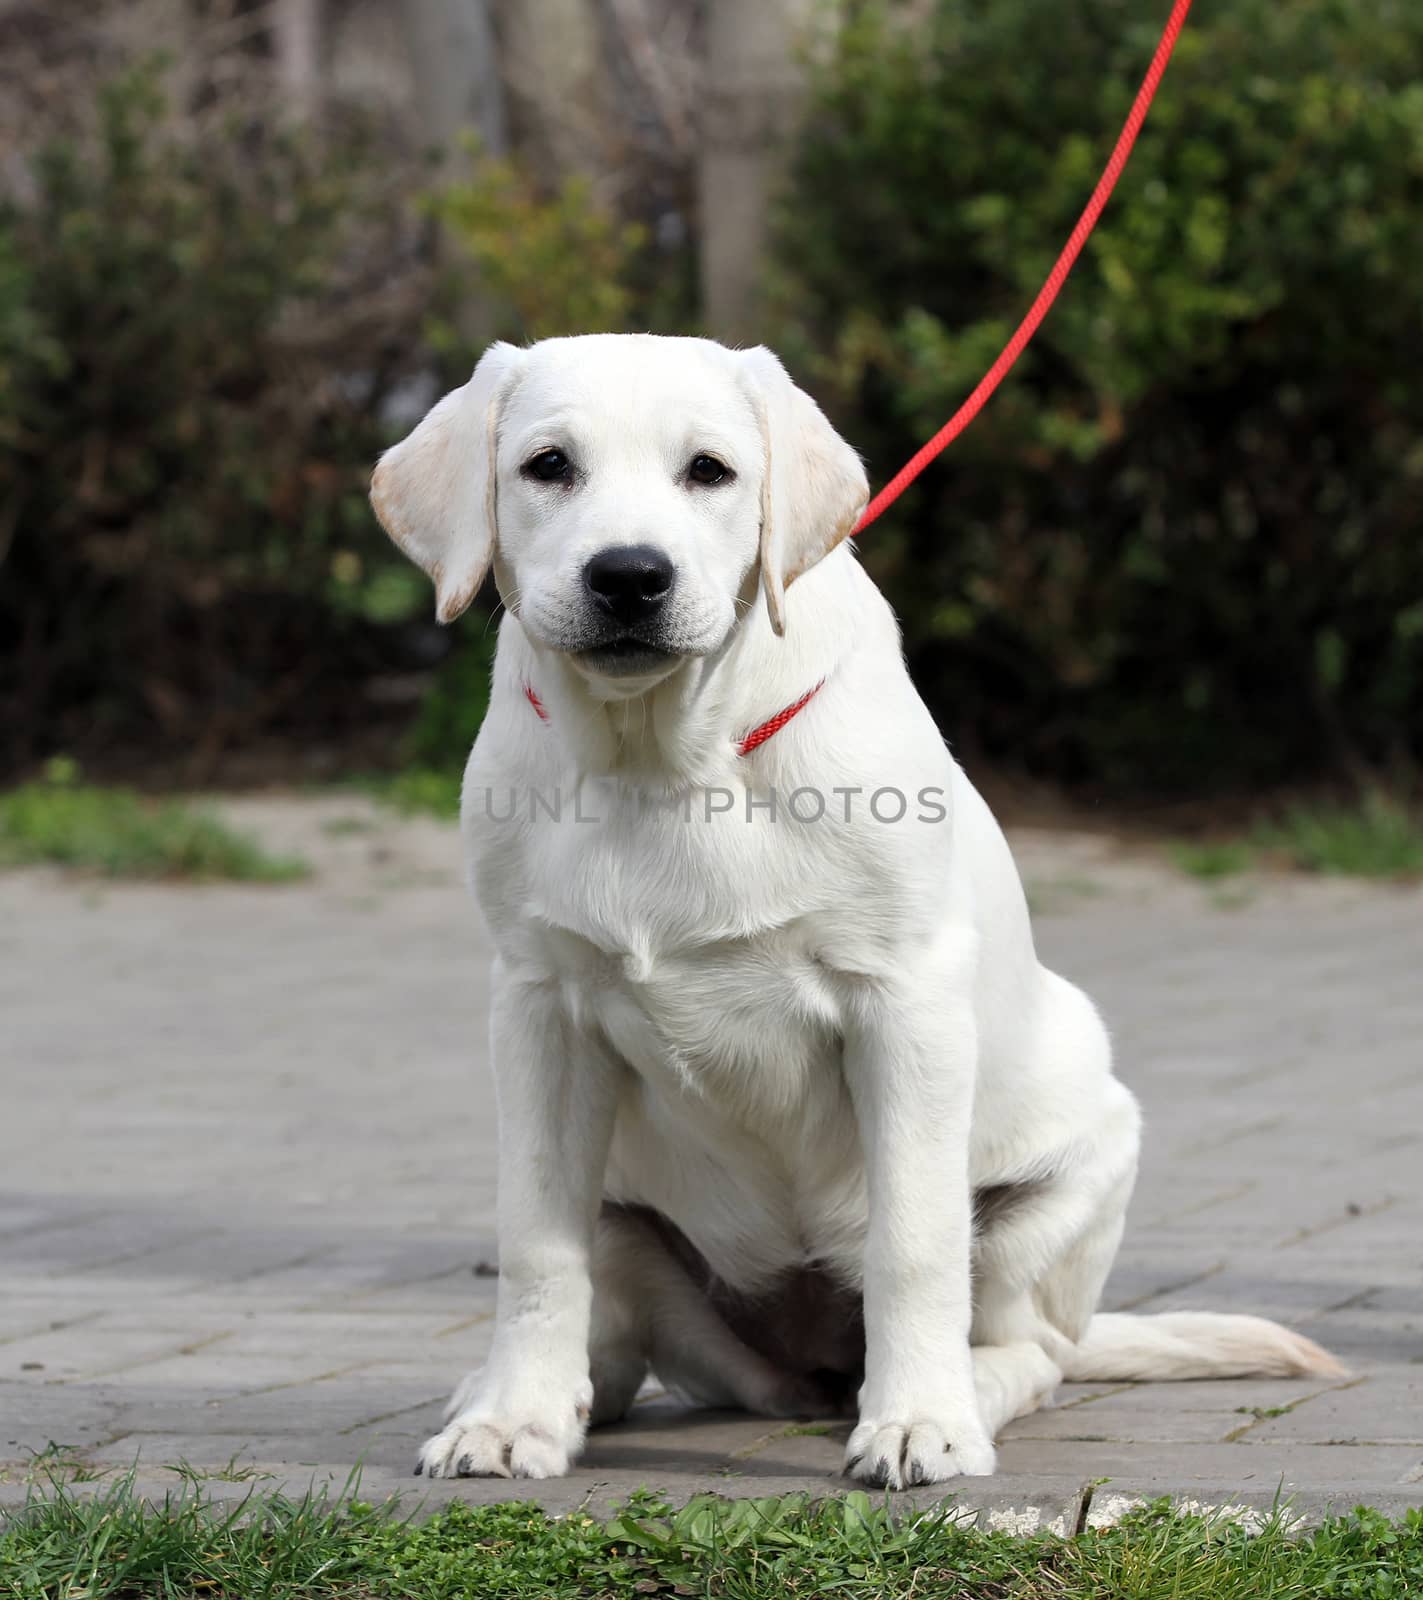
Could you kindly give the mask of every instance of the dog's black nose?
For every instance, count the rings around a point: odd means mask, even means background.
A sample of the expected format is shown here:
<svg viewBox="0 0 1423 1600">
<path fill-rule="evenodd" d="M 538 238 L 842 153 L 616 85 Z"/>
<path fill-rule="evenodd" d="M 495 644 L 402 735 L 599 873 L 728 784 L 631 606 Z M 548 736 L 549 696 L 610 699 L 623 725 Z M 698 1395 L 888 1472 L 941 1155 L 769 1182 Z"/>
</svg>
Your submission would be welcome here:
<svg viewBox="0 0 1423 1600">
<path fill-rule="evenodd" d="M 673 587 L 674 568 L 669 556 L 651 545 L 611 546 L 590 559 L 584 570 L 584 585 L 601 607 L 619 622 L 630 624 L 648 618 L 658 610 Z"/>
</svg>

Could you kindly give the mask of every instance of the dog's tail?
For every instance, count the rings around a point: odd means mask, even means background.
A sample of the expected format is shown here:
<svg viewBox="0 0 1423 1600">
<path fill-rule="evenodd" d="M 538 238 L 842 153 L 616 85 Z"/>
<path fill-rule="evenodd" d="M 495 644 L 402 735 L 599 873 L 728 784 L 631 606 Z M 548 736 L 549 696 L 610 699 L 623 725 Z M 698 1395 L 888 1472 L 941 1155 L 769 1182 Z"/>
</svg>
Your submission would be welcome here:
<svg viewBox="0 0 1423 1600">
<path fill-rule="evenodd" d="M 1104 1313 L 1093 1316 L 1085 1335 L 1068 1359 L 1064 1377 L 1070 1381 L 1174 1380 L 1260 1376 L 1345 1377 L 1346 1369 L 1324 1348 L 1276 1323 L 1250 1315 L 1189 1312 L 1146 1315 Z"/>
</svg>

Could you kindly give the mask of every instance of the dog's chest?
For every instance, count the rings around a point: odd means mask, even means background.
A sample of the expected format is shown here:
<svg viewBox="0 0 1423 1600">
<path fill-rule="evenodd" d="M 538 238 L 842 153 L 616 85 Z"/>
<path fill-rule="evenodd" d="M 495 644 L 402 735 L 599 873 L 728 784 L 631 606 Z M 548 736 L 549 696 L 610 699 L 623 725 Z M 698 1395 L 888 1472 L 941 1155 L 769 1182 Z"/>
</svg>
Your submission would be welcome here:
<svg viewBox="0 0 1423 1600">
<path fill-rule="evenodd" d="M 837 979 L 821 957 L 829 927 L 841 919 L 816 890 L 813 864 L 798 873 L 795 852 L 768 826 L 725 818 L 720 825 L 676 815 L 643 817 L 632 828 L 616 821 L 552 828 L 527 857 L 525 915 L 543 963 L 561 979 L 563 996 L 577 1026 L 596 1028 L 649 1083 L 677 1087 L 752 1116 L 803 1099 L 828 1061 L 837 1072 L 840 1002 Z"/>
<path fill-rule="evenodd" d="M 722 1278 L 740 1285 L 774 1281 L 784 1270 L 808 1263 L 854 1263 L 862 1243 L 864 1204 L 858 1133 L 843 1070 L 842 1033 L 848 992 L 845 967 L 855 968 L 865 894 L 854 887 L 855 847 L 824 829 L 801 832 L 736 816 L 709 823 L 694 816 L 643 816 L 628 824 L 563 822 L 528 832 L 515 850 L 476 839 L 476 878 L 489 921 L 518 936 L 504 941 L 507 954 L 553 981 L 572 1030 L 603 1041 L 632 1069 L 622 1094 L 607 1172 L 608 1194 L 651 1206 L 683 1227 Z"/>
</svg>

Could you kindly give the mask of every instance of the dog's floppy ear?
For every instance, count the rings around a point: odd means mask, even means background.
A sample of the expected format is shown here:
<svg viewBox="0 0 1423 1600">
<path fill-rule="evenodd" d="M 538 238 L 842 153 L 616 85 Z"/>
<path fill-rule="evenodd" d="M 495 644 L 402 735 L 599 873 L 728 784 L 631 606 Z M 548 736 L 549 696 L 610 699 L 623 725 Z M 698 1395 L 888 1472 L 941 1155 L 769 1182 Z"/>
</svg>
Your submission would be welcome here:
<svg viewBox="0 0 1423 1600">
<path fill-rule="evenodd" d="M 495 343 L 484 353 L 469 381 L 440 400 L 406 439 L 383 453 L 372 478 L 370 498 L 378 519 L 396 544 L 434 580 L 437 617 L 442 624 L 454 621 L 475 598 L 493 558 L 497 534 L 496 449 L 500 407 L 511 376 L 524 353 L 506 343 Z"/>
<path fill-rule="evenodd" d="M 760 560 L 761 581 L 775 634 L 784 634 L 784 590 L 850 534 L 868 499 L 868 482 L 858 454 L 837 434 L 814 401 L 793 383 L 774 354 L 762 346 L 741 353 L 743 369 L 761 424 L 765 454 L 761 515 Z"/>
</svg>

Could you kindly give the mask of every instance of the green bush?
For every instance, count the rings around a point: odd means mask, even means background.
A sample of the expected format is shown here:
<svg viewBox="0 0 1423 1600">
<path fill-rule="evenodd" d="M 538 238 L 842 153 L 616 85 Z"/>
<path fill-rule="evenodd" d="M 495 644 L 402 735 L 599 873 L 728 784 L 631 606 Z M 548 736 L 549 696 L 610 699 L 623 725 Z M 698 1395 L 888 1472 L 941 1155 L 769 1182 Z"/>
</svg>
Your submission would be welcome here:
<svg viewBox="0 0 1423 1600">
<path fill-rule="evenodd" d="M 428 814 L 453 820 L 459 813 L 462 779 L 469 752 L 488 708 L 498 622 L 481 612 L 471 612 L 456 625 L 450 651 L 424 695 L 417 715 L 401 743 L 398 771 L 366 781 L 378 798 L 405 814 Z"/>
<path fill-rule="evenodd" d="M 457 259 L 475 269 L 482 292 L 492 300 L 491 314 L 498 336 L 520 341 L 584 333 L 627 331 L 633 309 L 632 277 L 647 236 L 640 225 L 620 222 L 596 203 L 585 179 L 569 177 L 551 194 L 543 194 L 513 162 L 481 156 L 477 146 L 471 146 L 469 169 L 429 198 L 429 209 L 445 230 Z M 459 352 L 459 367 L 466 369 L 476 351 L 466 350 L 450 322 L 437 322 L 441 345 Z M 465 280 L 455 273 L 456 300 Z"/>
<path fill-rule="evenodd" d="M 1132 790 L 1195 791 L 1296 778 L 1423 754 L 1423 207 L 1423 9 L 1404 0 L 1240 0 L 1195 11 L 1124 180 L 1057 307 L 1005 388 L 959 443 L 863 541 L 863 554 L 899 609 L 920 681 L 953 739 L 1045 774 Z M 1121 0 L 939 0 L 929 8 L 874 4 L 858 9 L 817 81 L 780 238 L 783 343 L 884 479 L 964 398 L 1029 303 L 1090 190 L 1147 62 L 1166 8 Z"/>
<path fill-rule="evenodd" d="M 92 753 L 137 745 L 216 755 L 237 742 L 282 727 L 340 732 L 370 715 L 359 694 L 364 608 L 404 580 L 365 503 L 370 464 L 388 437 L 383 415 L 393 389 L 430 359 L 419 337 L 429 288 L 414 248 L 424 225 L 387 166 L 376 167 L 358 131 L 307 141 L 259 117 L 184 128 L 165 98 L 161 69 L 149 65 L 103 88 L 92 131 L 52 136 L 30 154 L 30 193 L 0 202 L 0 769 L 24 767 L 56 747 Z"/>
</svg>

